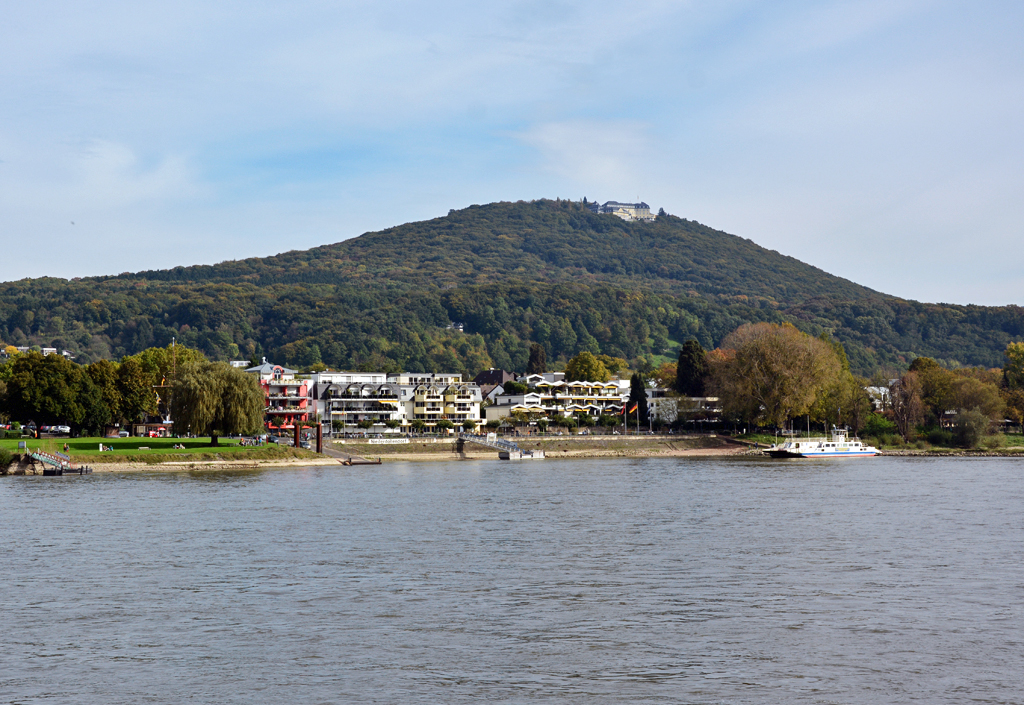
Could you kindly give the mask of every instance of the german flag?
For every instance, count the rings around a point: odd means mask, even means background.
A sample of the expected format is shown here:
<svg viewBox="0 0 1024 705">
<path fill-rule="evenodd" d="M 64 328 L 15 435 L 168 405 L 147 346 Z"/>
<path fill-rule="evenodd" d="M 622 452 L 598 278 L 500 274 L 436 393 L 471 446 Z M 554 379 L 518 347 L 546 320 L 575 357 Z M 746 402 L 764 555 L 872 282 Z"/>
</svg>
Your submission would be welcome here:
<svg viewBox="0 0 1024 705">
<path fill-rule="evenodd" d="M 638 403 L 635 403 L 632 408 L 630 408 L 628 413 L 632 413 L 636 411 L 638 407 Z"/>
</svg>

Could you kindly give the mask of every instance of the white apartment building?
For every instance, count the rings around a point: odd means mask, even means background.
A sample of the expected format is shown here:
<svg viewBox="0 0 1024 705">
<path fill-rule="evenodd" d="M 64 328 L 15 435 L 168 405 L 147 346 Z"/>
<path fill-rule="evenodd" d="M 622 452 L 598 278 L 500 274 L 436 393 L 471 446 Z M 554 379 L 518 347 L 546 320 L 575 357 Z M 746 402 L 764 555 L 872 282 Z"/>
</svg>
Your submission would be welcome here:
<svg viewBox="0 0 1024 705">
<path fill-rule="evenodd" d="M 530 389 L 526 394 L 512 395 L 499 395 L 492 406 L 487 407 L 485 411 L 488 420 L 500 419 L 516 412 L 524 413 L 531 417 L 539 418 L 554 415 L 569 416 L 586 415 L 595 416 L 620 414 L 623 406 L 629 396 L 629 382 L 617 379 L 606 382 L 574 381 L 566 382 L 563 373 L 545 373 L 524 378 Z"/>
<path fill-rule="evenodd" d="M 372 422 L 371 432 L 393 431 L 407 432 L 416 420 L 422 421 L 428 430 L 436 427 L 438 422 L 444 419 L 450 421 L 459 429 L 468 421 L 480 422 L 481 389 L 475 384 L 463 382 L 461 374 L 409 372 L 396 374 L 339 372 L 327 371 L 311 375 L 311 395 L 319 417 L 333 428 L 356 428 L 360 422 Z"/>
</svg>

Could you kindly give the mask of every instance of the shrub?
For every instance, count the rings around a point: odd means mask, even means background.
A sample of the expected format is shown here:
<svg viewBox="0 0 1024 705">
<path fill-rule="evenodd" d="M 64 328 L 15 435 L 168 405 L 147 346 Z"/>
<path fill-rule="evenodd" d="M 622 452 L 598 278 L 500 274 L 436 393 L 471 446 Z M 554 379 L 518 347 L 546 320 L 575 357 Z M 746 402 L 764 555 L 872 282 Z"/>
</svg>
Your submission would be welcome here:
<svg viewBox="0 0 1024 705">
<path fill-rule="evenodd" d="M 982 440 L 982 446 L 987 449 L 997 449 L 1005 447 L 1007 443 L 1007 439 L 1005 435 L 1001 433 L 996 433 L 988 436 Z"/>
<path fill-rule="evenodd" d="M 890 435 L 896 433 L 897 429 L 896 424 L 882 415 L 873 413 L 868 418 L 863 429 L 863 435 L 868 436 L 880 437 L 883 435 Z"/>
<path fill-rule="evenodd" d="M 958 445 L 965 448 L 974 448 L 979 445 L 983 437 L 987 434 L 989 427 L 989 418 L 976 407 L 967 411 L 963 411 L 957 416 L 954 427 L 954 436 Z"/>
<path fill-rule="evenodd" d="M 927 441 L 933 445 L 944 446 L 948 447 L 953 445 L 954 435 L 952 431 L 940 428 L 934 428 L 927 433 Z"/>
<path fill-rule="evenodd" d="M 0 472 L 5 472 L 12 462 L 13 460 L 13 456 L 11 452 L 6 449 L 0 448 Z"/>
</svg>

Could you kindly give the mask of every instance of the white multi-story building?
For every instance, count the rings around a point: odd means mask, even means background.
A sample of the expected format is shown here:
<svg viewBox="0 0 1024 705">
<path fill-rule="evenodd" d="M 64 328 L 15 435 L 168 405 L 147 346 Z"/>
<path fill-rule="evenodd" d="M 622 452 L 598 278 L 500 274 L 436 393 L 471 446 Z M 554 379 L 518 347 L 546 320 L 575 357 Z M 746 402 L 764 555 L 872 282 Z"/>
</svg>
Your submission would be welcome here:
<svg viewBox="0 0 1024 705">
<path fill-rule="evenodd" d="M 321 419 L 335 428 L 357 427 L 361 422 L 369 421 L 374 432 L 389 430 L 406 431 L 417 421 L 422 421 L 428 430 L 436 427 L 440 420 L 450 420 L 458 430 L 480 421 L 481 391 L 476 384 L 463 382 L 461 374 L 443 373 L 399 373 L 395 374 L 340 372 L 327 371 L 311 375 L 311 394 Z"/>
<path fill-rule="evenodd" d="M 554 415 L 567 416 L 588 415 L 593 416 L 621 414 L 623 405 L 629 396 L 629 382 L 617 379 L 606 382 L 574 381 L 566 382 L 563 373 L 546 373 L 527 376 L 524 380 L 530 388 L 526 394 L 503 394 L 496 397 L 494 405 L 486 407 L 485 412 L 488 420 L 500 419 L 518 412 L 537 418 Z"/>
<path fill-rule="evenodd" d="M 655 220 L 655 216 L 651 214 L 649 205 L 643 202 L 633 203 L 624 203 L 613 201 L 609 201 L 600 205 L 596 203 L 588 204 L 589 209 L 593 212 L 601 214 L 612 214 L 624 220 L 630 221 L 634 220 L 651 221 Z"/>
</svg>

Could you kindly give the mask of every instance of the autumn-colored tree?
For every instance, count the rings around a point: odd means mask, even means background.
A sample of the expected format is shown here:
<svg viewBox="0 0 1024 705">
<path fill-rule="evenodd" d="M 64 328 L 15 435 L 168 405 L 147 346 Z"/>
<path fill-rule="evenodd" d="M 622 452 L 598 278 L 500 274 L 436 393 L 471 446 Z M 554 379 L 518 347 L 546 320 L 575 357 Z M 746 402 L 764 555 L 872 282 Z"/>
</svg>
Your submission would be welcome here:
<svg viewBox="0 0 1024 705">
<path fill-rule="evenodd" d="M 565 373 L 565 381 L 581 381 L 604 382 L 611 378 L 604 365 L 591 353 L 584 351 L 569 360 L 566 366 Z"/>
<path fill-rule="evenodd" d="M 628 368 L 628 363 L 624 358 L 611 356 L 606 354 L 601 354 L 596 356 L 596 359 L 603 364 L 610 375 L 616 375 Z"/>
<path fill-rule="evenodd" d="M 1003 369 L 1006 388 L 1015 389 L 1024 387 L 1024 342 L 1012 342 L 1007 345 L 1004 354 L 1006 358 L 1006 362 Z"/>
<path fill-rule="evenodd" d="M 924 406 L 922 399 L 922 387 L 918 372 L 911 371 L 907 373 L 893 383 L 890 389 L 890 400 L 892 416 L 898 432 L 904 440 L 912 440 L 916 426 L 923 420 Z"/>
<path fill-rule="evenodd" d="M 721 398 L 726 414 L 756 423 L 784 426 L 792 417 L 808 413 L 820 394 L 835 385 L 842 369 L 835 352 L 829 344 L 801 332 L 790 324 L 779 325 L 759 323 L 741 326 L 723 340 L 720 351 L 708 356 L 712 390 Z"/>
<path fill-rule="evenodd" d="M 1004 416 L 1006 404 L 1000 395 L 999 390 L 994 384 L 985 382 L 973 377 L 958 377 L 952 382 L 950 396 L 952 407 L 959 414 L 969 410 L 975 409 L 986 416 L 990 421 L 1000 421 Z"/>
<path fill-rule="evenodd" d="M 674 390 L 677 376 L 677 363 L 666 362 L 659 366 L 652 375 L 652 378 L 656 383 L 658 387 L 670 389 Z"/>
</svg>

